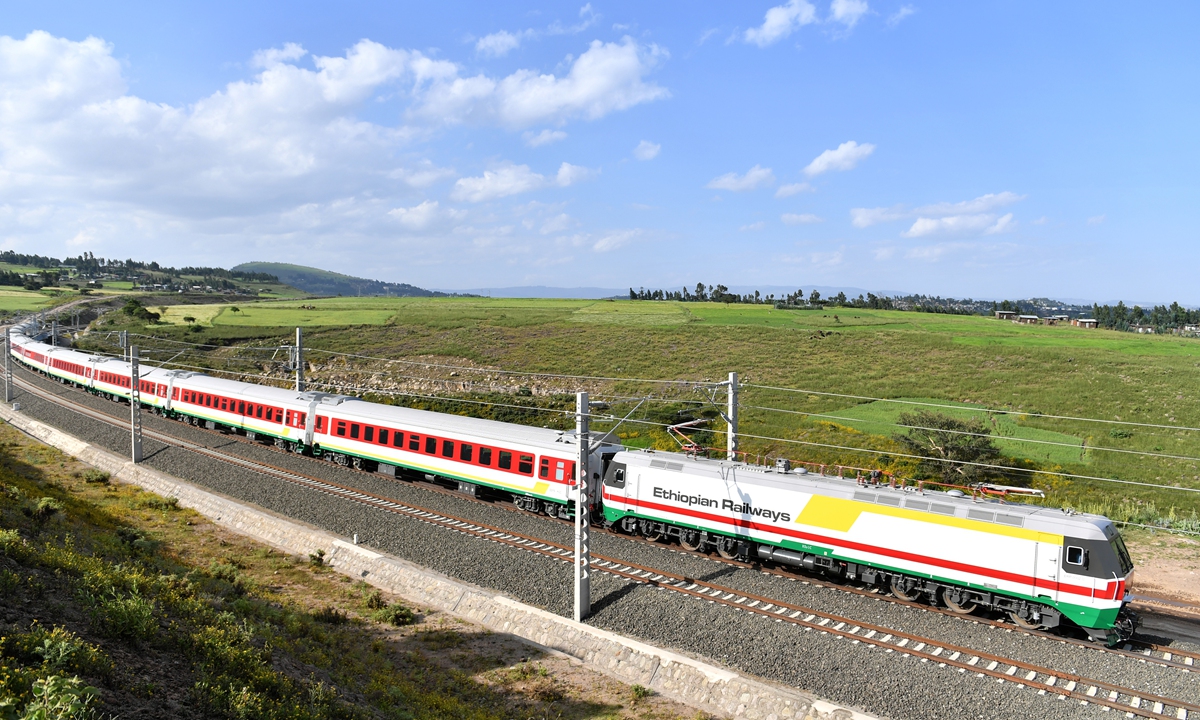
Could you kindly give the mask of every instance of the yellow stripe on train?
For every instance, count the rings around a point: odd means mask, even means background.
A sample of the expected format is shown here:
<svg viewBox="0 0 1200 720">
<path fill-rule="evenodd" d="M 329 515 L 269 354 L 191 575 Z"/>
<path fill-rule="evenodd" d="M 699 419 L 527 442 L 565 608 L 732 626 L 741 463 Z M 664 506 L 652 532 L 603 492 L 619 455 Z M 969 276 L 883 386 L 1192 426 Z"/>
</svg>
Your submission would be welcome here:
<svg viewBox="0 0 1200 720">
<path fill-rule="evenodd" d="M 903 508 L 896 508 L 858 501 L 815 495 L 810 498 L 796 518 L 796 523 L 844 533 L 848 532 L 863 513 L 881 515 L 1033 541 L 1063 543 L 1063 536 L 1022 528 L 1008 527 L 992 523 Z"/>
</svg>

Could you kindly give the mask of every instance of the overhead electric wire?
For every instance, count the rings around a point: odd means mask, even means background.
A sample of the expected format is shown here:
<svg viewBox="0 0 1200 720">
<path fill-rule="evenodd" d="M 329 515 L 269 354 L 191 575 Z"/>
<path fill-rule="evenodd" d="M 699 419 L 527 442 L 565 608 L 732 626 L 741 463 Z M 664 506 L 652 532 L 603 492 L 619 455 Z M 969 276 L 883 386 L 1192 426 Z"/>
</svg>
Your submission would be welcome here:
<svg viewBox="0 0 1200 720">
<path fill-rule="evenodd" d="M 900 428 L 923 430 L 950 434 L 989 438 L 1008 441 L 1048 445 L 1083 450 L 1093 450 L 1200 462 L 1200 457 L 1185 456 L 1156 452 L 1134 450 L 1093 445 L 1091 446 L 1028 438 L 1023 438 L 965 431 L 903 424 L 898 422 L 866 421 L 855 418 L 848 418 L 832 415 L 760 406 L 744 405 L 739 404 L 739 409 L 749 409 L 840 420 L 851 422 L 874 422 Z"/>
<path fill-rule="evenodd" d="M 1053 475 L 1059 477 L 1107 482 L 1169 490 L 1177 490 L 1200 493 L 1200 488 L 1181 487 L 1056 471 L 1042 470 L 960 460 L 954 460 L 881 450 L 749 434 L 739 432 L 737 436 L 751 439 L 841 450 L 909 459 L 951 463 L 1011 472 Z M 653 380 L 564 375 L 516 371 L 492 370 L 413 361 L 391 360 L 348 353 L 318 350 L 327 354 L 392 363 L 478 372 L 492 372 L 517 375 L 613 381 L 648 382 L 681 385 L 720 385 L 712 382 L 700 383 L 689 381 Z M 890 399 L 743 383 L 742 387 L 810 394 L 960 410 L 973 408 L 954 405 Z M 1200 428 L 1086 418 L 980 408 L 981 411 L 999 414 L 1022 414 L 1028 416 L 1180 430 L 1200 430 Z M 394 394 L 455 402 L 501 406 L 506 405 L 487 401 L 472 401 L 399 391 L 364 388 L 351 385 L 315 382 L 311 383 L 377 394 Z M 207 370 L 286 383 L 286 378 L 275 379 L 256 374 L 190 366 L 198 370 Z M 543 411 L 574 416 L 574 411 L 514 405 L 508 405 L 512 408 Z M 670 424 L 644 420 L 628 419 L 624 422 L 657 426 L 667 428 Z M 725 430 L 711 429 L 710 433 L 727 434 Z M 1190 460 L 1196 459 L 1179 456 L 1168 456 Z M 202 346 L 207 347 L 238 347 L 234 346 Z M 607 419 L 615 421 L 615 416 Z"/>
<path fill-rule="evenodd" d="M 1059 415 L 1011 410 L 1000 410 L 983 407 L 974 408 L 969 406 L 944 404 L 864 396 L 753 384 L 743 383 L 739 386 L 746 388 L 752 388 L 851 399 L 949 409 L 968 410 L 998 414 L 1009 414 L 1024 415 L 1030 417 L 1135 426 L 1175 430 L 1200 431 L 1200 428 L 1187 426 L 1160 424 Z"/>
</svg>

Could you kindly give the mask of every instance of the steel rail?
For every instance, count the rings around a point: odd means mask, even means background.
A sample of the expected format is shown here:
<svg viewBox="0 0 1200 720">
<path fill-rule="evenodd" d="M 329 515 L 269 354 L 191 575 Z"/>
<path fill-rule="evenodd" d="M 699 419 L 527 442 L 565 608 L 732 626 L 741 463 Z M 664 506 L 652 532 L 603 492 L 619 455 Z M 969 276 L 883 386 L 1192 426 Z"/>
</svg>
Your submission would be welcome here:
<svg viewBox="0 0 1200 720">
<path fill-rule="evenodd" d="M 1010 631 L 1014 631 L 1079 647 L 1191 672 L 1200 669 L 1200 653 L 1140 641 L 1125 643 L 1121 648 L 1107 648 L 1094 643 L 1035 630 L 1030 630 L 980 616 L 958 614 L 928 605 L 906 601 L 867 590 L 816 580 L 810 577 L 763 567 L 758 564 L 720 558 L 719 563 L 754 570 L 788 580 L 798 580 L 820 587 L 837 590 Z M 233 464 L 334 495 L 351 499 L 371 498 L 398 506 L 406 505 L 358 489 L 323 480 L 273 465 L 232 455 L 159 431 L 144 430 L 145 435 L 165 444 L 180 447 L 222 462 Z M 44 399 L 113 426 L 126 427 L 124 421 L 99 410 L 80 406 L 64 397 L 35 386 L 23 379 L 16 379 L 18 384 Z M 569 561 L 574 550 L 545 540 L 528 538 L 518 543 L 509 543 L 497 535 L 488 538 L 530 550 L 530 542 L 541 543 L 547 547 L 556 547 L 568 554 L 550 553 Z M 246 439 L 241 436 L 189 425 L 189 427 L 259 448 L 282 452 L 286 451 Z M 491 532 L 520 537 L 515 533 L 453 517 L 456 522 L 471 524 L 486 528 Z M 460 498 L 472 499 L 464 495 L 430 485 L 424 489 Z M 645 539 L 610 531 L 614 536 L 664 547 Z M 641 567 L 605 557 L 602 561 L 622 566 Z M 754 596 L 758 602 L 785 605 L 769 598 Z M 676 577 L 656 570 L 641 568 L 644 572 L 655 573 L 663 577 Z M 592 555 L 599 568 L 608 570 L 597 557 Z M 695 554 L 713 560 L 706 555 L 684 550 L 685 554 Z M 644 581 L 643 576 L 629 578 Z M 351 471 L 350 466 L 338 466 Z M 853 622 L 842 617 L 843 622 Z"/>
</svg>

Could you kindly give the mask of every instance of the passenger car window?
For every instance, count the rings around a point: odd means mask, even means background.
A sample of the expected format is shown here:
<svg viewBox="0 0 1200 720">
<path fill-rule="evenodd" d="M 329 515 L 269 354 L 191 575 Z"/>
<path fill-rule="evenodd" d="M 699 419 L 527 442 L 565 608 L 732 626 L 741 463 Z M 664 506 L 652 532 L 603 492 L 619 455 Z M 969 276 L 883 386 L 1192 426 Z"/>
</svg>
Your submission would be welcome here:
<svg viewBox="0 0 1200 720">
<path fill-rule="evenodd" d="M 479 450 L 479 464 L 487 466 L 490 466 L 492 462 L 492 449 L 487 447 L 481 447 Z"/>
<path fill-rule="evenodd" d="M 1083 547 L 1068 546 L 1066 556 L 1066 562 L 1071 565 L 1082 566 L 1086 566 L 1087 562 L 1087 554 Z"/>
<path fill-rule="evenodd" d="M 366 442 L 374 442 L 374 434 L 375 428 L 372 426 L 365 426 L 364 429 L 364 435 L 363 437 Z"/>
<path fill-rule="evenodd" d="M 402 448 L 404 444 L 404 434 L 399 431 L 395 431 L 393 437 L 393 445 L 398 448 Z"/>
<path fill-rule="evenodd" d="M 449 458 L 453 458 L 454 454 L 454 442 L 448 440 L 444 440 L 442 444 L 442 456 Z"/>
<path fill-rule="evenodd" d="M 500 450 L 499 453 L 498 467 L 507 470 L 511 469 L 512 461 L 512 452 Z"/>
<path fill-rule="evenodd" d="M 518 472 L 522 474 L 529 475 L 533 475 L 533 467 L 534 457 L 531 455 L 520 455 L 518 463 Z"/>
<path fill-rule="evenodd" d="M 344 437 L 346 434 L 346 423 L 343 421 L 338 421 L 336 427 L 336 435 Z"/>
<path fill-rule="evenodd" d="M 417 435 L 410 435 L 409 450 L 416 452 L 420 450 L 420 437 Z"/>
<path fill-rule="evenodd" d="M 389 438 L 389 430 L 381 428 L 379 431 L 379 443 L 384 445 L 388 444 Z"/>
<path fill-rule="evenodd" d="M 432 437 L 427 437 L 425 443 L 425 453 L 430 454 L 436 454 L 437 450 L 437 439 Z"/>
<path fill-rule="evenodd" d="M 469 444 L 460 444 L 460 460 L 467 462 L 472 461 L 473 455 L 473 446 Z"/>
<path fill-rule="evenodd" d="M 350 437 L 353 439 L 358 439 L 360 434 L 360 425 L 356 423 L 352 423 L 350 427 Z"/>
<path fill-rule="evenodd" d="M 550 459 L 543 457 L 540 462 L 539 473 L 539 477 L 544 478 L 549 478 Z"/>
</svg>

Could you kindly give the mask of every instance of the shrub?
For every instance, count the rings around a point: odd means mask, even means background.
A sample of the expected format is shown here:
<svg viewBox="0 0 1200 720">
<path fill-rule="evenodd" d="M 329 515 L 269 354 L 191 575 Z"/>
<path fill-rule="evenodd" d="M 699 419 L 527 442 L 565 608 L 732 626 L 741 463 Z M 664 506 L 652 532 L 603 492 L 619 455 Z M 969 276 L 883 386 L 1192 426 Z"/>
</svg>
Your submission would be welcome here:
<svg viewBox="0 0 1200 720">
<path fill-rule="evenodd" d="M 312 553 L 309 554 L 309 561 L 312 565 L 321 566 L 324 564 L 325 551 L 323 549 L 319 549 Z"/>
<path fill-rule="evenodd" d="M 106 596 L 97 597 L 88 595 L 84 598 L 90 609 L 92 622 L 97 631 L 107 636 L 126 639 L 136 643 L 151 638 L 158 631 L 158 624 L 155 614 L 155 603 L 135 593 L 123 598 L 111 590 Z"/>
<path fill-rule="evenodd" d="M 96 717 L 92 704 L 99 692 L 96 688 L 87 686 L 77 677 L 68 678 L 56 675 L 51 676 L 35 681 L 33 685 L 33 699 L 25 708 L 21 716 L 22 720 L 71 720 Z"/>
<path fill-rule="evenodd" d="M 64 507 L 61 502 L 53 498 L 47 497 L 40 498 L 23 509 L 24 513 L 28 516 L 36 520 L 43 521 L 48 519 L 55 514 L 62 511 Z"/>
<path fill-rule="evenodd" d="M 403 604 L 395 603 L 378 609 L 370 616 L 377 622 L 389 624 L 396 626 L 406 626 L 415 623 L 415 616 L 412 610 Z"/>
<path fill-rule="evenodd" d="M 23 556 L 26 551 L 26 544 L 16 529 L 10 529 L 6 530 L 0 530 L 0 555 L 16 558 Z"/>
<path fill-rule="evenodd" d="M 91 674 L 106 676 L 112 671 L 112 662 L 100 648 L 84 641 L 63 627 L 54 627 L 50 632 L 36 626 L 28 635 L 33 644 L 32 654 L 40 657 L 44 666 L 54 671 Z"/>
<path fill-rule="evenodd" d="M 632 698 L 634 703 L 649 697 L 653 694 L 652 690 L 639 684 L 634 684 L 630 689 Z"/>
<path fill-rule="evenodd" d="M 387 601 L 383 598 L 381 592 L 377 589 L 371 591 L 366 597 L 364 603 L 367 609 L 372 610 L 381 610 L 387 607 L 388 605 Z"/>
<path fill-rule="evenodd" d="M 313 618 L 320 622 L 335 625 L 345 624 L 349 619 L 345 612 L 331 606 L 326 606 L 313 613 Z"/>
<path fill-rule="evenodd" d="M 92 468 L 84 471 L 81 475 L 82 479 L 88 483 L 108 485 L 111 477 L 109 473 L 95 468 Z"/>
</svg>

